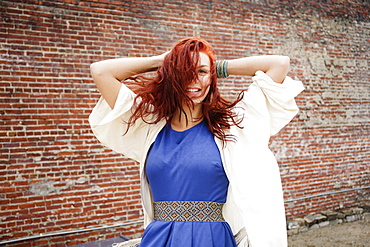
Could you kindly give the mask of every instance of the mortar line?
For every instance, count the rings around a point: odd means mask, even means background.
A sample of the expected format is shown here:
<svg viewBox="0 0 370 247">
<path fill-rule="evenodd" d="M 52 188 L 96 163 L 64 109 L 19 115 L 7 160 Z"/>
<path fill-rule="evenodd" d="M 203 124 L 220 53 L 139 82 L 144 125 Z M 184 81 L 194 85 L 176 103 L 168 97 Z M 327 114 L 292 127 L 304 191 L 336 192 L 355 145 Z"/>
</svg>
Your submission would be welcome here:
<svg viewBox="0 0 370 247">
<path fill-rule="evenodd" d="M 293 202 L 297 201 L 304 200 L 308 199 L 322 196 L 335 194 L 340 193 L 348 192 L 357 190 L 368 189 L 370 188 L 370 186 L 366 186 L 368 187 L 361 187 L 349 189 L 347 189 L 339 191 L 335 191 L 322 193 L 315 195 L 303 197 L 296 198 L 294 199 L 289 199 L 283 201 L 286 203 Z"/>
<path fill-rule="evenodd" d="M 5 244 L 13 243 L 22 241 L 31 240 L 39 238 L 50 237 L 61 235 L 64 235 L 78 233 L 90 231 L 106 229 L 106 228 L 110 228 L 124 226 L 136 224 L 143 223 L 143 220 L 139 220 L 141 221 L 127 222 L 119 224 L 105 226 L 90 228 L 83 229 L 71 231 L 59 232 L 52 233 L 46 234 L 42 234 L 35 236 L 28 237 L 11 240 L 0 242 L 0 245 Z"/>
</svg>

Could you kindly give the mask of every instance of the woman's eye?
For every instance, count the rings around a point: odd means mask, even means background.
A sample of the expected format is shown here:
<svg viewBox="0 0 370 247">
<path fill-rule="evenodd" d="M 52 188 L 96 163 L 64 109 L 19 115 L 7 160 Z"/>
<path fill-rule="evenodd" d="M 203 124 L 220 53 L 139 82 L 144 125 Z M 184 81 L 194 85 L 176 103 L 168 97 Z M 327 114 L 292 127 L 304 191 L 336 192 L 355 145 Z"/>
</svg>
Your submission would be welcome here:
<svg viewBox="0 0 370 247">
<path fill-rule="evenodd" d="M 207 73 L 207 71 L 205 70 L 200 70 L 197 72 L 201 75 L 206 75 Z"/>
</svg>

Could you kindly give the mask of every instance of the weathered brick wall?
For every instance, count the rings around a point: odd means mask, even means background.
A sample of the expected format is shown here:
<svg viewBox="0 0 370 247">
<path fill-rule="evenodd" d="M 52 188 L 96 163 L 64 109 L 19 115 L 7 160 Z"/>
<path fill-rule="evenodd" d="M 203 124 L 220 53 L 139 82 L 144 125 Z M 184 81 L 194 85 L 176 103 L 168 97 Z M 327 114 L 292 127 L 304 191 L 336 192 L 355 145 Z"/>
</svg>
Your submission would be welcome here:
<svg viewBox="0 0 370 247">
<path fill-rule="evenodd" d="M 0 52 L 1 99 L 0 158 L 0 242 L 66 231 L 79 231 L 74 234 L 64 234 L 9 244 L 23 246 L 69 245 L 117 236 L 121 233 L 133 237 L 139 236 L 142 230 L 140 223 L 119 227 L 83 232 L 79 230 L 141 220 L 142 214 L 140 203 L 138 164 L 102 147 L 91 133 L 87 119 L 99 96 L 89 74 L 89 65 L 94 61 L 125 56 L 149 56 L 166 51 L 176 40 L 188 36 L 201 36 L 213 44 L 219 58 L 237 58 L 243 56 L 267 54 L 285 54 L 291 57 L 291 76 L 303 80 L 306 90 L 297 99 L 301 111 L 288 127 L 272 139 L 271 146 L 280 164 L 288 218 L 326 209 L 338 209 L 369 201 L 370 171 L 370 141 L 369 30 L 369 1 L 282 1 L 254 0 L 224 1 L 121 1 L 95 0 L 13 1 L 1 0 Z M 225 79 L 220 81 L 224 95 L 233 98 L 237 91 L 248 86 L 250 77 Z"/>
</svg>

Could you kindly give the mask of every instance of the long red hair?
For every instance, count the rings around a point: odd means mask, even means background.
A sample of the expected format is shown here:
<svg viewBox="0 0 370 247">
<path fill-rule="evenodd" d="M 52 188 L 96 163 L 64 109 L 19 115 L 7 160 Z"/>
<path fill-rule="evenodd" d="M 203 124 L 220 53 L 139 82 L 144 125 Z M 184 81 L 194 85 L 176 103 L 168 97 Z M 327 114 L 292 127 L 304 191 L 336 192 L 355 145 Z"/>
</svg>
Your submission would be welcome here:
<svg viewBox="0 0 370 247">
<path fill-rule="evenodd" d="M 137 119 L 141 118 L 149 124 L 154 124 L 165 118 L 168 124 L 177 110 L 184 112 L 183 105 L 192 106 L 193 102 L 186 94 L 187 85 L 197 79 L 198 75 L 199 51 L 204 53 L 210 58 L 210 88 L 208 94 L 204 100 L 202 110 L 204 118 L 211 133 L 218 138 L 225 144 L 226 141 L 234 140 L 233 136 L 225 132 L 233 125 L 239 126 L 240 121 L 232 110 L 238 102 L 242 99 L 242 94 L 233 102 L 227 100 L 221 96 L 217 86 L 217 75 L 215 67 L 215 61 L 214 51 L 211 45 L 206 41 L 197 37 L 183 39 L 174 44 L 170 52 L 165 56 L 162 66 L 159 68 L 155 77 L 150 79 L 140 76 L 132 78 L 139 87 L 134 90 L 137 95 L 135 99 L 135 108 L 131 117 L 128 122 L 130 127 Z"/>
</svg>

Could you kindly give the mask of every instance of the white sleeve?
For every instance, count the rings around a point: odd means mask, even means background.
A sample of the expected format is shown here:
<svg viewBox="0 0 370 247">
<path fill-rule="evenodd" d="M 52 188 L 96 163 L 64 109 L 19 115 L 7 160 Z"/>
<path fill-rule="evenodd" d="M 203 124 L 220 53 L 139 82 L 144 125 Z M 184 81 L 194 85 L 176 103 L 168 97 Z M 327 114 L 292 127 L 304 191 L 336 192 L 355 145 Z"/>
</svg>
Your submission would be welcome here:
<svg viewBox="0 0 370 247">
<path fill-rule="evenodd" d="M 245 110 L 244 114 L 247 124 L 245 127 L 255 129 L 252 131 L 264 130 L 268 130 L 268 134 L 269 136 L 277 134 L 283 127 L 289 123 L 298 112 L 299 110 L 294 98 L 304 89 L 303 85 L 301 81 L 294 80 L 290 77 L 286 77 L 283 83 L 280 84 L 275 82 L 267 75 L 261 71 L 257 71 L 255 76 L 252 78 L 253 82 L 249 87 L 248 91 L 245 93 L 243 101 L 241 105 Z"/>
<path fill-rule="evenodd" d="M 89 117 L 89 122 L 93 132 L 99 141 L 105 146 L 132 159 L 139 161 L 145 151 L 144 146 L 149 128 L 148 124 L 144 123 L 140 118 L 131 126 L 126 134 L 127 126 L 126 122 L 132 114 L 132 108 L 134 103 L 135 95 L 132 91 L 122 84 L 121 88 L 118 95 L 117 100 L 113 109 L 112 110 L 105 100 L 101 97 Z"/>
</svg>

